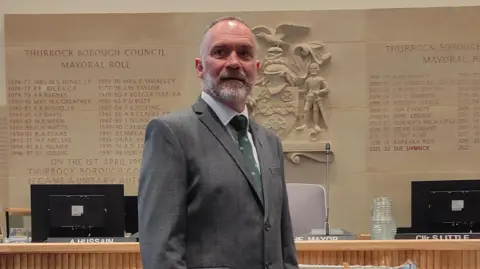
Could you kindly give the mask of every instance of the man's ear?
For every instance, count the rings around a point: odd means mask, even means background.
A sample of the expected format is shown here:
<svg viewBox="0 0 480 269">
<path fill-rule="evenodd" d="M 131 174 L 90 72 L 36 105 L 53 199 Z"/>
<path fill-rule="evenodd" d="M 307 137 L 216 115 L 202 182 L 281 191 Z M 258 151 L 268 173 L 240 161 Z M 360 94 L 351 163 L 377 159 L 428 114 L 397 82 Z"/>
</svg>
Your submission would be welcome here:
<svg viewBox="0 0 480 269">
<path fill-rule="evenodd" d="M 256 70 L 259 71 L 260 69 L 260 62 L 258 59 L 256 62 Z"/>
<path fill-rule="evenodd" d="M 204 73 L 203 64 L 201 58 L 196 58 L 195 61 L 195 67 L 197 72 L 197 76 L 202 79 L 203 79 Z"/>
</svg>

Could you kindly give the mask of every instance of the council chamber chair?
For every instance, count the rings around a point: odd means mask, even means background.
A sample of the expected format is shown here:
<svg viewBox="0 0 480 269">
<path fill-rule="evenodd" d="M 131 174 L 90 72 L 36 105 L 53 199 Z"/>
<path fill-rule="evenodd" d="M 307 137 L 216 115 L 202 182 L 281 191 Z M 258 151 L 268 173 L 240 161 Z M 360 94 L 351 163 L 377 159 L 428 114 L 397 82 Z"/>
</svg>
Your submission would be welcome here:
<svg viewBox="0 0 480 269">
<path fill-rule="evenodd" d="M 325 225 L 327 210 L 326 192 L 323 186 L 315 184 L 291 183 L 286 183 L 289 202 L 289 206 L 292 222 L 294 236 L 300 236 L 308 233 L 313 229 L 324 229 Z"/>
</svg>

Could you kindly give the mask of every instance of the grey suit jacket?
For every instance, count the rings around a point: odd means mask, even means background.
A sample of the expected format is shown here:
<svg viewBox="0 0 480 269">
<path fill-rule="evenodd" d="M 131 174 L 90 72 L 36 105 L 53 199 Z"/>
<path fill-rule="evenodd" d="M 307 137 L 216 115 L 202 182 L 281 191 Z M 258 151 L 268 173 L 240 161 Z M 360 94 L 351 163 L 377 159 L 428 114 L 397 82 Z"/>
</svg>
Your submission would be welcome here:
<svg viewBox="0 0 480 269">
<path fill-rule="evenodd" d="M 253 180 L 236 143 L 208 105 L 200 98 L 192 107 L 185 110 L 171 113 L 151 120 L 146 127 L 144 150 L 140 177 L 138 198 L 139 220 L 139 238 L 142 264 L 145 269 L 213 268 L 254 269 L 266 268 L 279 269 L 289 269 L 298 268 L 283 170 L 283 155 L 281 143 L 277 137 L 251 120 L 251 129 L 257 148 L 261 170 L 264 193 L 264 199 L 260 199 L 254 187 Z"/>
</svg>

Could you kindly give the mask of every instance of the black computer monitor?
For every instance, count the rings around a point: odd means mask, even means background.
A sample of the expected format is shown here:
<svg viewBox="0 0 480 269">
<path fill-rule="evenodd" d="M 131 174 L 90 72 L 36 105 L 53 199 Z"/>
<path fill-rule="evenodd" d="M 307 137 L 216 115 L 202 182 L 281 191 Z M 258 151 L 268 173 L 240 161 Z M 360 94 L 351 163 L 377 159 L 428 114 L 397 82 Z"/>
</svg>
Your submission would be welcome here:
<svg viewBox="0 0 480 269">
<path fill-rule="evenodd" d="M 49 238 L 105 237 L 124 237 L 125 229 L 124 192 L 124 186 L 121 184 L 35 184 L 30 187 L 31 201 L 32 242 L 45 242 Z"/>
<path fill-rule="evenodd" d="M 459 233 L 480 232 L 480 211 L 477 210 L 480 203 L 480 180 L 449 180 L 447 181 L 413 181 L 411 184 L 411 232 L 418 233 Z"/>
<path fill-rule="evenodd" d="M 137 196 L 125 196 L 125 231 L 126 233 L 135 234 L 138 232 L 138 200 Z"/>
</svg>

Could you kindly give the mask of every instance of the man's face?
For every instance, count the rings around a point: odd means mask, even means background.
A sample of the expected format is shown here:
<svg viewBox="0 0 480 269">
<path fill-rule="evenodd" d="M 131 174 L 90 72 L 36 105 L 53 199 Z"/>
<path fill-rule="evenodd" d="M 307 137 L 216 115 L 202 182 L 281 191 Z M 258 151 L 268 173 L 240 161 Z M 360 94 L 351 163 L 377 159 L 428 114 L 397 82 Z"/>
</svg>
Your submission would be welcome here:
<svg viewBox="0 0 480 269">
<path fill-rule="evenodd" d="M 250 93 L 251 93 L 259 66 L 259 61 L 256 59 L 254 38 L 249 29 L 241 23 L 236 21 L 222 21 L 215 25 L 207 34 L 204 41 L 202 49 L 204 53 L 204 59 L 196 58 L 197 75 L 203 80 L 204 89 L 214 96 L 228 103 L 239 104 L 243 104 Z"/>
<path fill-rule="evenodd" d="M 310 74 L 314 76 L 317 75 L 318 75 L 319 69 L 319 65 L 316 63 L 312 63 L 311 65 L 310 63 L 309 70 Z"/>
</svg>

